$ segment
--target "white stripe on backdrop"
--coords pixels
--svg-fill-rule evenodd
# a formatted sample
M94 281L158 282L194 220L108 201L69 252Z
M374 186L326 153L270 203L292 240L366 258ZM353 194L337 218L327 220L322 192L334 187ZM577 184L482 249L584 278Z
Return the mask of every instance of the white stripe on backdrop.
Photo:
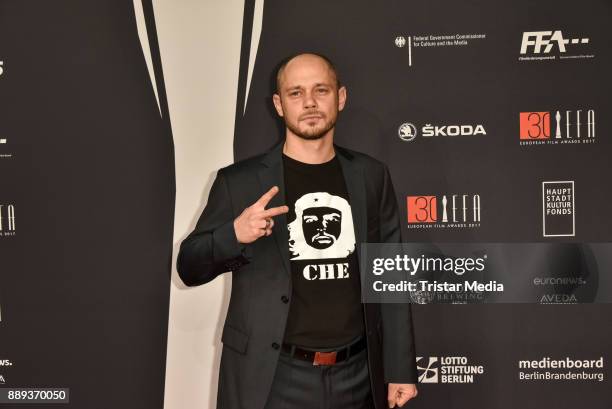
M215 407L218 370L221 347L220 336L228 301L231 282L229 275L223 275L207 285L189 289L184 287L177 275L174 266L180 242L193 228L204 206L217 169L233 162L232 152L244 4L243 0L154 0L153 4L175 147L176 175L176 202L173 268L169 318L165 397L165 409L206 409ZM143 48L148 44L140 31Z

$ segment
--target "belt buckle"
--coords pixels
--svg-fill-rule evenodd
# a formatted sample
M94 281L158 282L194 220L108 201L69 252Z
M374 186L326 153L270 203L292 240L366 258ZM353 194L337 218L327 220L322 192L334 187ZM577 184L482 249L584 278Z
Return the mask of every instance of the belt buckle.
M332 365L336 363L336 359L337 351L325 352L316 351L314 356L313 365L317 366L320 365Z

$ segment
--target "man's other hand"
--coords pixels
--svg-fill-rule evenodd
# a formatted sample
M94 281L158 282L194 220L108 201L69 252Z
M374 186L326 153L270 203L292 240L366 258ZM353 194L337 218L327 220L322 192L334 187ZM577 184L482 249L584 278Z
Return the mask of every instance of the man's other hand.
M274 225L273 217L282 214L287 213L289 209L286 205L265 209L270 201L279 190L278 186L273 186L270 190L263 195L252 205L246 208L234 221L234 228L238 242L244 244L251 243L263 236L268 236L272 234L272 228Z
M404 384L388 383L388 404L389 408L393 408L397 405L398 407L402 407L407 401L417 396L418 392L415 384Z

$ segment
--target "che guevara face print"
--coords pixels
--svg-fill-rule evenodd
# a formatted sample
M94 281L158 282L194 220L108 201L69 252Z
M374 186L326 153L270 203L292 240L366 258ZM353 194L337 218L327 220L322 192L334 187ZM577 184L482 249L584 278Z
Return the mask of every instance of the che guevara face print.
M290 260L309 259L336 258L346 257L354 251L355 245L355 239L351 209L349 204L344 198L324 192L316 192L303 195L295 203L295 220L288 225L289 235L289 249L292 256Z

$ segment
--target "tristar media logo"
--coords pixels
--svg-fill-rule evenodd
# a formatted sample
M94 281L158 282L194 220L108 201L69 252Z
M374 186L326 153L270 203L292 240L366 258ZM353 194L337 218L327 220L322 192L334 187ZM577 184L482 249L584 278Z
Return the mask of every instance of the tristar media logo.
M480 124L426 124L420 128L420 133L424 139L428 139L434 137L476 136L481 135L486 135L486 131L484 125ZM404 141L413 141L419 134L417 128L413 123L402 123L398 129L398 136Z
M408 228L469 228L480 227L481 217L481 199L479 194L450 194L435 196L431 195L407 196L407 214Z
M575 236L575 190L574 181L549 181L542 183L543 221L543 237L551 237Z
M541 111L521 112L519 115L519 131L520 145L524 146L529 145L588 144L595 143L596 139L596 125L595 110L591 109L577 109L575 110L563 110Z
M454 357L417 357L416 359L419 383L441 383L445 384L454 383L474 383L478 376L484 374L484 369L483 365L472 365L466 356L456 356Z
M570 59L593 58L593 54L585 53L590 42L590 38L583 36L577 36L565 37L561 30L555 30L553 31L541 31L523 32L521 44L519 61L534 61L564 59Z

